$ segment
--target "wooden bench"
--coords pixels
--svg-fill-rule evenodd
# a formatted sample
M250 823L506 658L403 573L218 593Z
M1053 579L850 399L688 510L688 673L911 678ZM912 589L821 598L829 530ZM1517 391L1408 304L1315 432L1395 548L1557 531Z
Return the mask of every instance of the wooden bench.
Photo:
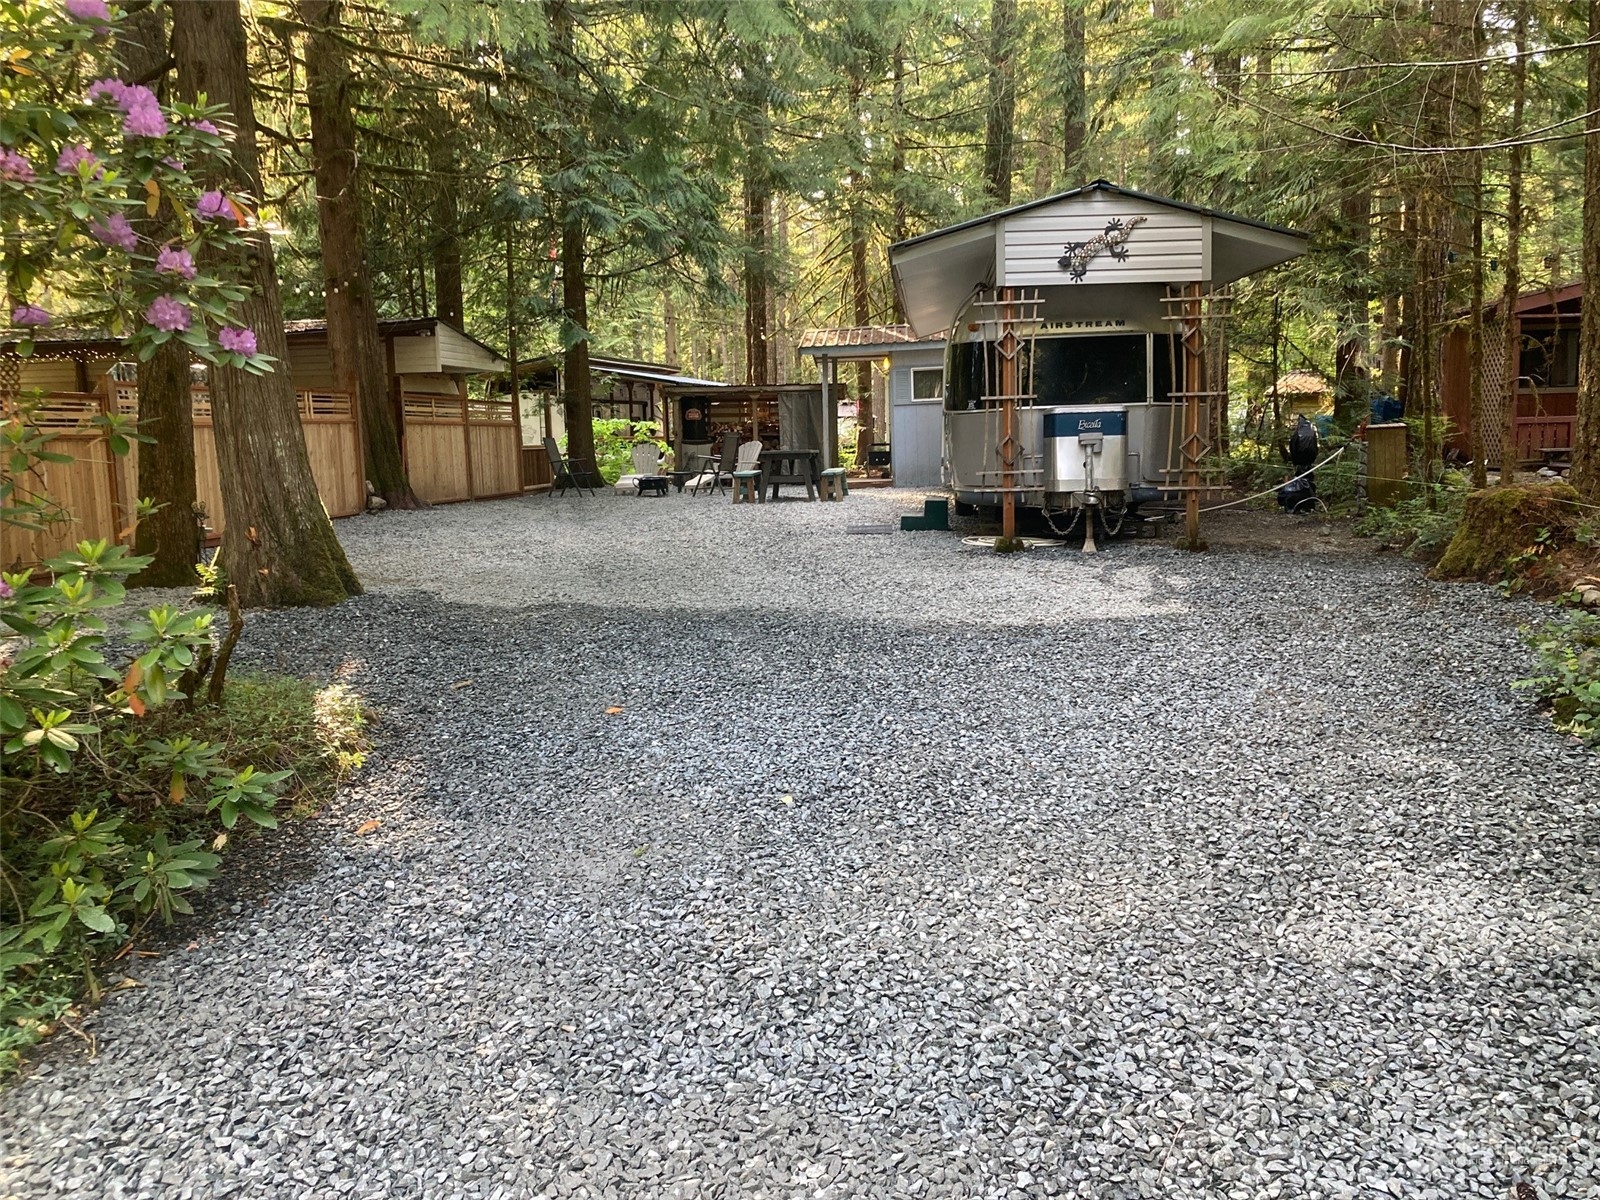
M848 481L845 469L836 467L824 470L820 474L820 499L824 501L832 500L839 501L848 496Z

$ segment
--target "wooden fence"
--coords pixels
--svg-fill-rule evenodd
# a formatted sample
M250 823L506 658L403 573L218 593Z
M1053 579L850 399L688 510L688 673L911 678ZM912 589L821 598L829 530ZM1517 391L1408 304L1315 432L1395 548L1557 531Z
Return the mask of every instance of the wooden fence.
M521 450L522 480L523 491L549 490L553 485L553 474L548 454L544 447L540 446L523 446Z
M432 504L517 495L522 491L520 440L517 415L509 398L470 400L464 396L406 393L402 396L405 429L404 446L407 472L417 496Z
M40 532L9 528L0 531L0 563L33 566L84 540L118 540L130 536L137 490L137 442L126 457L112 454L104 434L90 422L95 415L109 409L136 416L138 401L137 385L107 377L104 393L51 393L34 419L55 435L49 449L71 457L71 462L40 464L28 481L19 481L19 493L49 495L68 517ZM328 515L339 518L361 512L366 502L357 416L350 397L340 392L300 391L296 395L314 477ZM214 537L223 531L223 503L209 392L202 385L192 389L197 499L206 506L208 524Z

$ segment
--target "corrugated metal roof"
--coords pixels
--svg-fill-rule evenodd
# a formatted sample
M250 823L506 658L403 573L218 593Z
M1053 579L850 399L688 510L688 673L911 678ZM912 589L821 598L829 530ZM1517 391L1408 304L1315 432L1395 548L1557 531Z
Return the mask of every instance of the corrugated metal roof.
M1286 373L1279 377L1276 387L1279 394L1307 394L1311 395L1329 393L1333 390L1329 381L1317 372L1306 370L1294 370Z
M908 324L895 324L832 328L810 329L803 332L799 344L799 350L823 348L847 348L914 343L942 340L942 334L920 339Z

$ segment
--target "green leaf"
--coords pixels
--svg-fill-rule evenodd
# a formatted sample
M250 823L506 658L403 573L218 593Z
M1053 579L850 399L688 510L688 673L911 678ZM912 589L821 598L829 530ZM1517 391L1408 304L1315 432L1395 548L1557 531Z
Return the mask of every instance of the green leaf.
M116 928L116 921L100 906L78 907L76 914L79 920L87 927L96 932L103 933L113 933Z

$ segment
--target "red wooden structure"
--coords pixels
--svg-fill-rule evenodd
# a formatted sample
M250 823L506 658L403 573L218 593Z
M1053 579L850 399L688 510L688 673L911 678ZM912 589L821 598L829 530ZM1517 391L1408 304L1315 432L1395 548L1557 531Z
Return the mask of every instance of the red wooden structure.
M1516 361L1504 362L1504 315L1499 304L1485 310L1484 347L1484 408L1488 426L1482 431L1487 462L1500 464L1506 377L1516 378L1515 456L1522 465L1544 461L1546 453L1572 447L1577 411L1577 348L1583 284L1578 282L1525 293L1514 306L1510 318L1517 323ZM1468 329L1463 325L1452 329L1445 339L1441 392L1442 411L1452 424L1446 445L1466 457L1471 455L1471 386Z

